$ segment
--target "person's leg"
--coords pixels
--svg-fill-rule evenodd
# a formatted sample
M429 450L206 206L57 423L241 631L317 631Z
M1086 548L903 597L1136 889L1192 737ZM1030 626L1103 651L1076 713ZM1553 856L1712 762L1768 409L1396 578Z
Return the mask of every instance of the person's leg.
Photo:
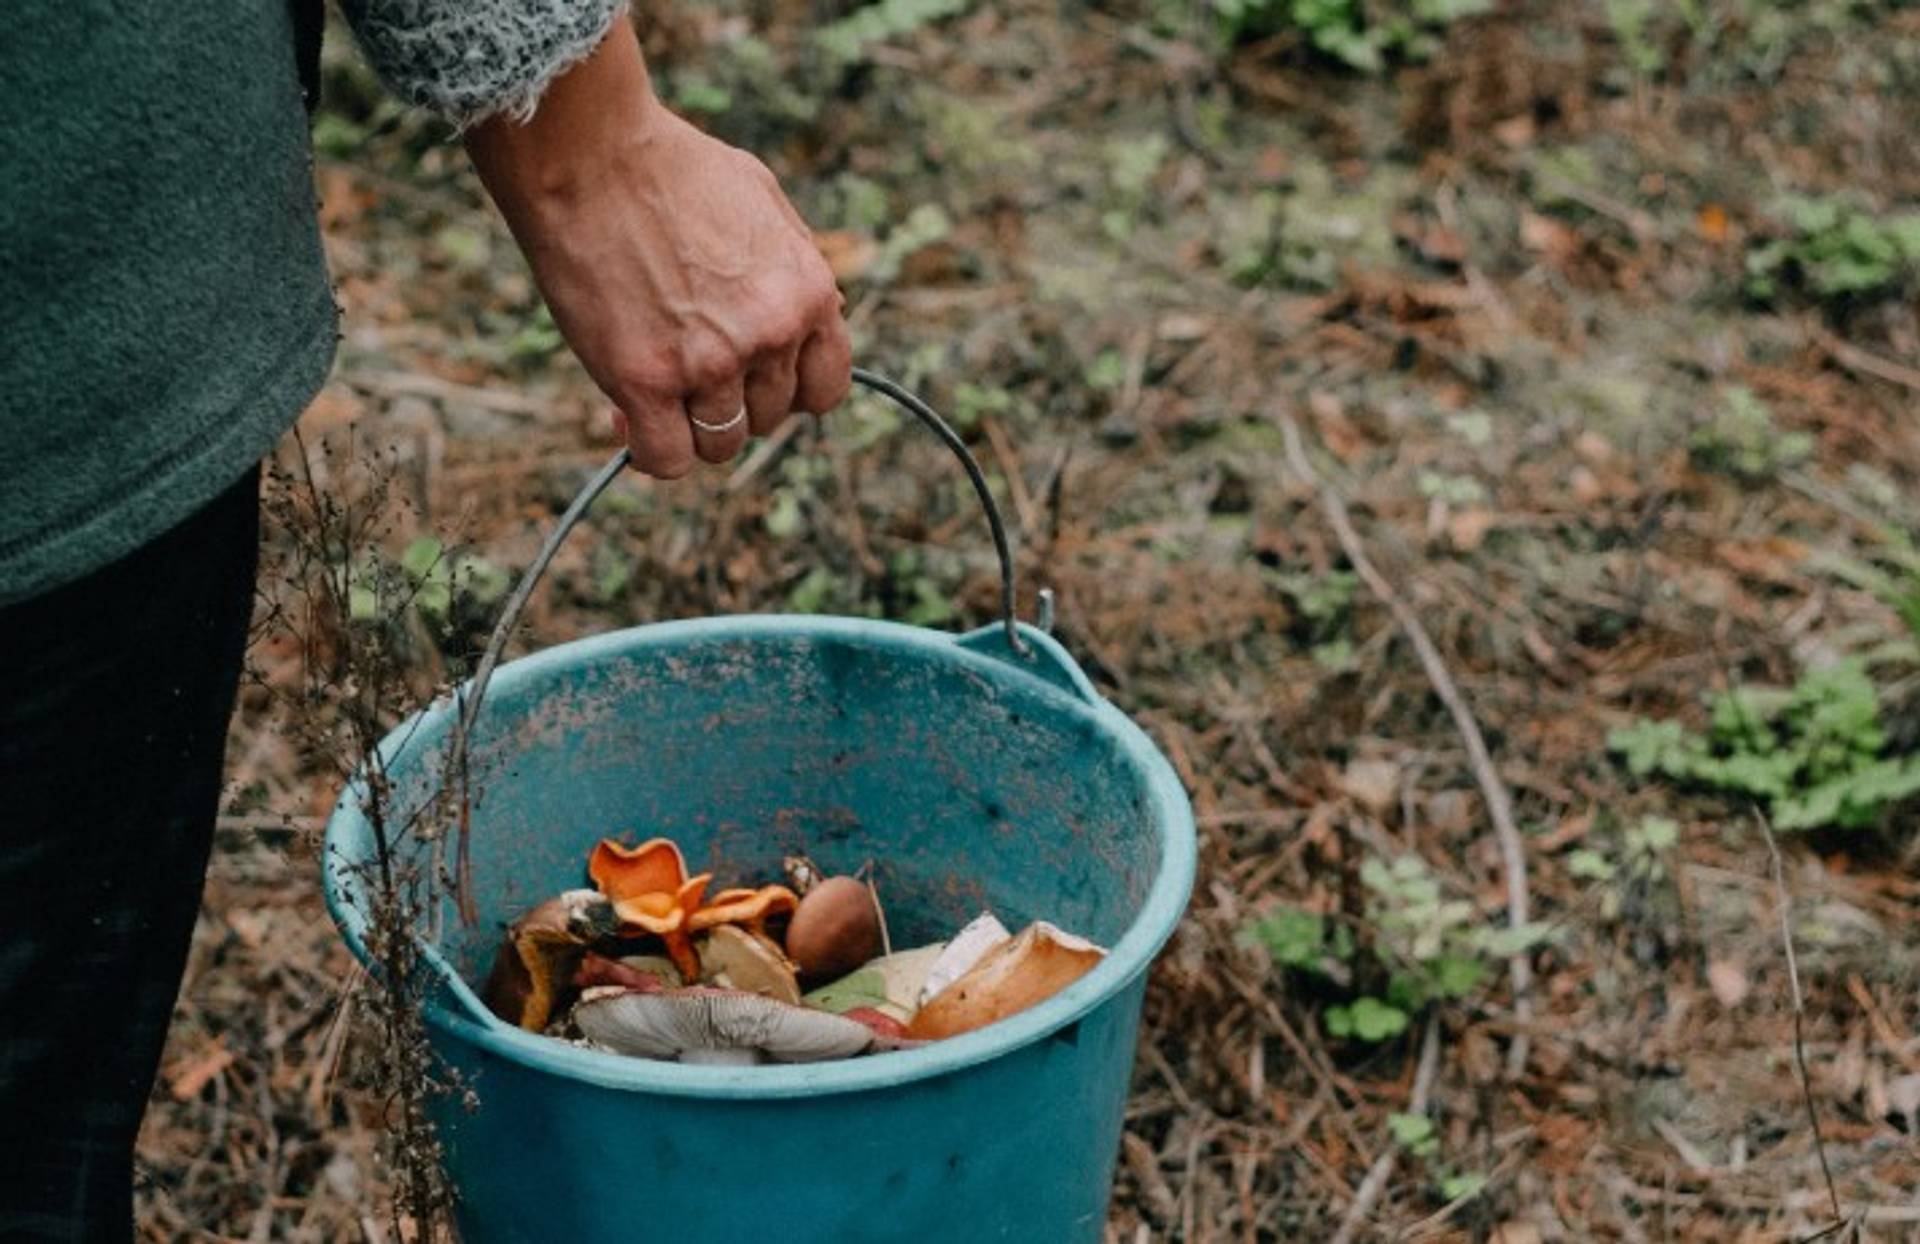
M189 520L138 552L69 586L0 610L0 1239L124 1243L131 1236L132 1147L163 1046L198 906L221 783L223 751L251 614L258 534L257 470Z

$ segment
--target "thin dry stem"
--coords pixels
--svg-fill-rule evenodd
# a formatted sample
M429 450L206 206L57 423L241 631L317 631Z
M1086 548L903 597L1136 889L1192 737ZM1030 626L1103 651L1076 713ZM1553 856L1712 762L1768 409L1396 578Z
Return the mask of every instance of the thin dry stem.
M1822 1235L1829 1233L1845 1223L1846 1218L1831 1171L1821 1132L1820 1122L1806 1062L1804 1035L1804 1004L1791 925L1791 897L1785 882L1782 858L1767 818L1756 805L1751 811L1768 848L1772 879L1777 895L1782 941L1788 971L1793 1019L1793 1047L1797 1078L1810 1124L1812 1140L1835 1219L1839 1221Z
M1390 1134L1357 1190L1355 1196L1330 1244L1350 1244L1383 1193L1396 1165L1400 1147ZM1439 1062L1439 1020L1429 1020L1425 1030L1407 1113L1419 1115L1426 1113Z
M1371 563L1343 499L1331 485L1320 478L1307 457L1297 425L1291 417L1279 415L1290 466L1317 493L1337 539L1355 571L1387 608L1406 634L1434 690L1447 709L1463 741L1473 773L1487 805L1499 847L1505 878L1509 924L1517 933L1530 924L1530 897L1525 845L1513 816L1510 792L1496 770L1476 719L1415 612ZM1531 1018L1532 963L1524 950L1508 958L1515 1018L1523 1025ZM1517 1079L1525 1070L1530 1042L1524 1030L1516 1032L1506 1058L1508 1078Z

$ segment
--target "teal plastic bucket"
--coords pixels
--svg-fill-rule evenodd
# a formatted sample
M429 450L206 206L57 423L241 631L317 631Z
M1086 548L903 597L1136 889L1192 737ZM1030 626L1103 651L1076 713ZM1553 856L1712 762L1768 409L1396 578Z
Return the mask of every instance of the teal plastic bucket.
M1102 1238L1148 966L1178 922L1192 886L1196 849L1190 804L1169 765L1135 724L1102 699L1060 645L1038 630L1010 623L959 637L887 622L766 615L656 624L568 644L498 667L470 724L472 893L480 921L467 927L446 912L432 958L447 974L426 1013L436 1053L478 1097L473 1109L446 1101L437 1114L465 1244L674 1240L676 1244L1091 1243ZM1043 1003L991 1027L907 1051L811 1065L700 1066L616 1056L523 1032L489 1015L466 982L483 979L504 922L553 893L582 884L589 849L604 835L669 836L721 887L778 876L784 855L806 853L831 873L874 863L896 946L939 939L985 908L1013 927L1044 918L1111 948L1093 972ZM326 827L327 903L353 951L365 962L363 880L374 846L356 787L349 787ZM423 802L444 780L457 712L446 702L401 725L385 745L397 807Z

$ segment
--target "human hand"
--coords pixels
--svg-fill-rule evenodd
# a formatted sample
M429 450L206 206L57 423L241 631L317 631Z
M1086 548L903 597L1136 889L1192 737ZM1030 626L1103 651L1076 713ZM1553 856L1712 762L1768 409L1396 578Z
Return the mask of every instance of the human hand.
M623 21L592 56L554 82L530 122L495 117L470 131L466 142L481 176L517 236L561 333L617 409L615 421L641 471L663 478L682 477L699 460L722 462L735 455L750 435L767 435L795 409L824 414L844 397L850 384L850 345L832 273L770 171L755 157L699 132L654 99L636 39Z

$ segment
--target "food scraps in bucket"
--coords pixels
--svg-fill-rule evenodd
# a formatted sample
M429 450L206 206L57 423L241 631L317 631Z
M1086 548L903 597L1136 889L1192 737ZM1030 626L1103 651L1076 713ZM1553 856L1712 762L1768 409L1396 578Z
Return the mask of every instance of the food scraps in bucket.
M670 839L657 838L630 848L608 839L596 844L586 867L595 888L568 891L530 910L508 927L483 993L489 1009L515 1026L638 1057L727 1065L818 1061L909 1048L987 1026L1050 997L1092 969L1107 952L1042 920L1013 935L992 912L983 912L944 942L890 952L884 912L872 883L857 876L828 876L803 857L788 858L784 869L794 884L725 889L709 896L710 872L689 876L682 853Z
M562 893L537 906L509 926L484 988L486 1004L501 1018L529 1031L542 1031L557 1008L556 1003L592 942L613 932L618 924L611 903L597 890L579 889Z
M1013 938L989 951L971 970L927 1001L905 1026L908 1038L933 1041L981 1028L1039 1003L1080 978L1097 965L1106 952L1087 940L1065 932L1046 922L1035 922Z
M942 992L967 973L990 951L1011 939L1011 935L999 919L987 911L965 925L953 939L947 943L943 952L931 965L915 1000L916 1007Z
M573 1010L573 1019L588 1041L612 1052L693 1063L744 1065L768 1061L811 1062L863 1054L874 1043L874 1031L854 1020L743 991L697 987L649 993L609 987L587 991Z
M867 884L851 876L834 876L818 883L801 898L785 934L787 951L803 979L817 983L845 975L882 953L884 941L879 910Z

